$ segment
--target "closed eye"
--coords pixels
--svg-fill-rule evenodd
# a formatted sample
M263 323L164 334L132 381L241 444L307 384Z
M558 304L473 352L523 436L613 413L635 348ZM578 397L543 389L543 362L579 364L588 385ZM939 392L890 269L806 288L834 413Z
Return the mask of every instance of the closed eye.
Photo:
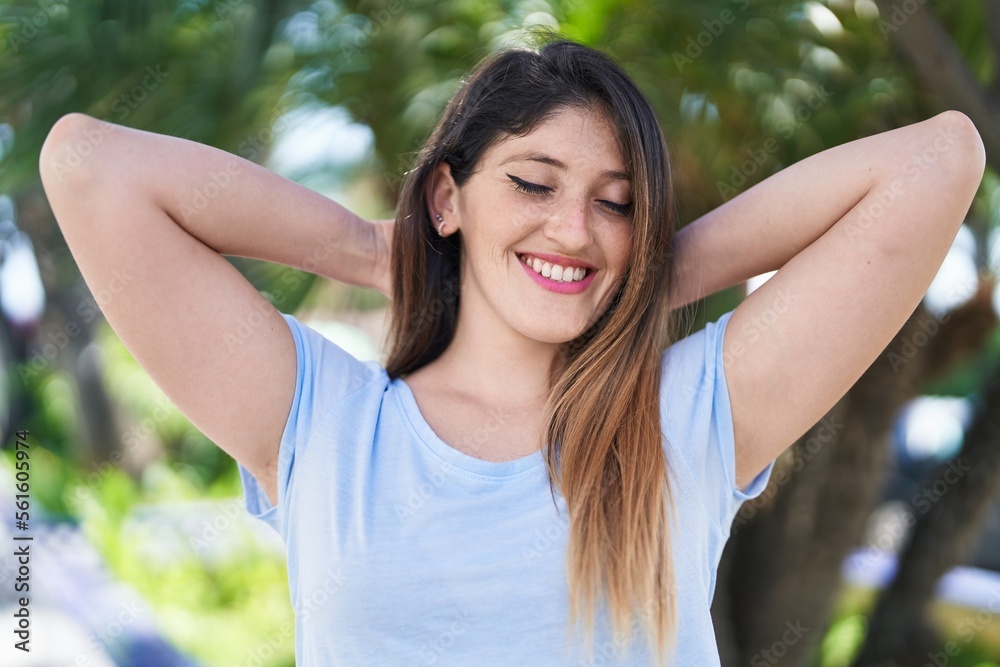
M508 173L507 175L513 183L516 190L531 195L540 195L550 193L552 188L531 183L518 178ZM632 202L622 204L605 200L598 200L612 211L623 216L629 216L632 209Z
M508 174L508 176L512 181L516 190L527 193L525 194L538 195L545 194L551 191L551 188L530 183Z

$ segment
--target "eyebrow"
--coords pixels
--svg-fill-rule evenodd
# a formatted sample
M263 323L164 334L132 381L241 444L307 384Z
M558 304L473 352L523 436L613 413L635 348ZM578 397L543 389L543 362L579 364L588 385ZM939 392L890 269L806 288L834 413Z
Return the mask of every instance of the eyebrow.
M511 162L524 161L533 161L552 166L562 170L568 169L567 165L558 159L539 152L531 151L524 152L515 154L502 161L498 167ZM625 172L614 170L607 170L601 173L601 177L617 180L622 180L631 182L631 178Z

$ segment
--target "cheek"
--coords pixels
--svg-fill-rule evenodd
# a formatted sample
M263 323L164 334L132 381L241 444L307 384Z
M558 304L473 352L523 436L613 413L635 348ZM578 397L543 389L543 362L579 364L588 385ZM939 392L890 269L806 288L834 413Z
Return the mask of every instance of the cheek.
M519 238L514 231L499 224L496 218L491 218L478 223L472 235L464 240L476 267L477 272L491 273L498 271L509 271L512 265L517 259L513 252L513 248L517 243Z
M608 249L607 260L609 264L617 269L617 273L622 273L631 260L631 231L614 230L614 233L609 234L604 241L604 247Z

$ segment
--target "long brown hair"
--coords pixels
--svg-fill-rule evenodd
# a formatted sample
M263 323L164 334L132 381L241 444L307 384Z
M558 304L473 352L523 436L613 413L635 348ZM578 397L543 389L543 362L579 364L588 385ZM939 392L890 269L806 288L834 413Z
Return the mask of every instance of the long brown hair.
M592 647L597 597L603 593L609 607L616 636L629 635L636 611L660 663L676 639L676 610L668 515L674 508L663 445L659 392L662 347L677 331L665 297L673 284L671 242L677 215L667 146L651 105L620 65L603 53L549 31L534 32L538 46L508 48L485 57L464 80L407 173L397 209L392 252L392 295L386 371L392 379L424 366L442 354L454 336L460 302L459 272L462 243L460 230L442 238L436 232L425 201L425 185L437 164L446 161L459 188L472 175L485 151L507 136L523 136L558 110L572 107L602 111L611 122L626 169L632 180L632 239L629 265L614 298L579 337L562 345L550 370L551 392L545 406L545 458L553 499L556 488L565 498L570 518L566 569L570 592L569 624L586 619L586 646Z

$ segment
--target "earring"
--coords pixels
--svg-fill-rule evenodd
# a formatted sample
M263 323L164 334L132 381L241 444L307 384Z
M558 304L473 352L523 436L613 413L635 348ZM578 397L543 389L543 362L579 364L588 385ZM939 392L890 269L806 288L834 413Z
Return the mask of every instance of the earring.
M437 230L439 236L444 236L442 229L444 225L444 219L439 213L435 215L436 220L438 220L440 224L438 225Z

